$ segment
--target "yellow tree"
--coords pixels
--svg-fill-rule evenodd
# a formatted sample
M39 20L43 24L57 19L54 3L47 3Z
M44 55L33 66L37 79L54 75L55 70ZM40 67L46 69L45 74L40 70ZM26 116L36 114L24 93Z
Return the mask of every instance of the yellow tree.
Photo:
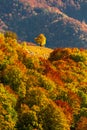
M46 43L46 38L44 34L39 34L35 39L34 38L35 42L41 46L44 46Z
M0 33L0 44L4 43L5 39L4 34L2 33Z

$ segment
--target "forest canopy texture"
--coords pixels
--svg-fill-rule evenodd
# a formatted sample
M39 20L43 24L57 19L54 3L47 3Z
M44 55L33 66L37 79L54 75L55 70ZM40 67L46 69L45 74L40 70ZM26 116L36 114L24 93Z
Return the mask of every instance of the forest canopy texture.
M49 52L49 48L44 52L45 47L32 46L33 50L32 52L31 46L26 44L26 42L19 43L16 39L12 37L6 36L0 32L0 130L86 130L87 128L87 50L83 49L73 48L57 48ZM43 49L44 55L41 55L39 49ZM38 55L35 53L37 49Z

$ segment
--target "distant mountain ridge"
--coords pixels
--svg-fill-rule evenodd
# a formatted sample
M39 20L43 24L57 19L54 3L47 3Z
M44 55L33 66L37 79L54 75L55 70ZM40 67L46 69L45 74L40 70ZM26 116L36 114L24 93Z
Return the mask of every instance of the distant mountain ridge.
M29 4L30 6L34 8L35 7L40 7L38 8L43 7L43 8L46 7L50 7L48 8L53 7L56 9L54 10L58 9L63 12L70 16L71 17L78 19L81 21L83 20L87 21L87 14L86 16L87 8L87 1L85 0L38 0L40 1L36 0L31 0L33 1L29 0L19 0L24 3L25 3L25 2Z
M71 0L38 0L40 1L36 0L10 0L12 1L6 0L2 0L4 1L0 1L0 18L3 23L4 23L5 27L3 29L0 24L0 29L1 31L6 30L10 30L16 32L19 37L19 39L31 42L34 42L34 38L40 33L44 33L45 34L47 38L47 42L46 46L49 47L53 48L58 47L78 47L87 48L87 33L86 14L85 16L86 12L85 10L84 16L83 18L83 14L80 12L83 11L84 13L83 9L86 10L86 8L87 4L86 0L77 0L79 1Z

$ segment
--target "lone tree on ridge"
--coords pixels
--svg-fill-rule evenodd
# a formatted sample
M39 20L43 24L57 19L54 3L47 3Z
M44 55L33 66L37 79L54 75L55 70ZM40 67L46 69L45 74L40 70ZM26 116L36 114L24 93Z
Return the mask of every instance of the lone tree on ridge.
M39 34L35 39L34 38L35 42L41 46L44 46L46 43L46 38L44 34Z

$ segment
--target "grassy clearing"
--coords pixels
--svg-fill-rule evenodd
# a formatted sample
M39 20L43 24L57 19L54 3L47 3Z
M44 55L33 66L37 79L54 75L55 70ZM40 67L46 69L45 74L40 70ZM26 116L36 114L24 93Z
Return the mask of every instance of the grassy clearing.
M37 46L28 46L27 50L28 50L29 53L38 57L42 57L46 59L48 58L50 54L50 53L54 50L49 48Z

